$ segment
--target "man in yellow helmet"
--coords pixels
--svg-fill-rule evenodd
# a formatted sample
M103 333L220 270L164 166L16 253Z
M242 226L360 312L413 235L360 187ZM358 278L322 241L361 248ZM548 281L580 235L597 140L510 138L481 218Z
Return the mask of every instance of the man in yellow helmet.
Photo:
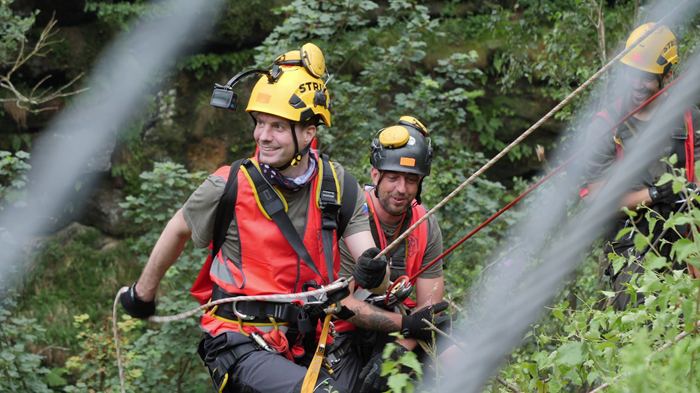
M587 136L593 148L586 161L587 199L593 200L612 173L614 164L622 159L625 151L638 133L643 132L654 117L663 115L659 109L665 99L662 95L637 112L609 135L600 138L601 134L626 115L656 94L673 76L673 66L678 60L678 49L676 37L666 26L660 26L622 58L624 92L594 117ZM658 146L655 159L645 170L641 178L635 180L619 204L635 211L640 203L649 206L658 216L666 217L681 206L675 202L685 198L681 192L674 193L671 182L657 184L662 175L672 170L667 164L660 162L661 158L676 155L678 159L677 167L685 169L689 188L694 189L698 180L694 175L694 162L700 155L700 138L697 133L700 128L700 112L696 106L690 106L682 118L676 119L668 129L658 131L668 135L664 143ZM618 233L622 228L634 226L644 235L649 235L649 224L641 213L639 222L631 223L624 216L605 235L604 253L614 252L619 255L636 257L638 262L643 260L643 255L634 249L634 231L616 239ZM634 263L616 272L609 263L606 273L610 277L617 295L613 305L619 309L626 309L631 299L630 294L623 293L633 274L643 272L642 263ZM675 231L671 230L664 235L664 242L659 242L658 249L662 256L670 257L671 243L679 238ZM627 48L656 24L648 23L636 29L627 40ZM655 225L652 242L662 233L662 225ZM637 305L644 302L643 294L637 294Z
M385 295L375 296L365 290L356 290L345 304L357 315L335 326L340 336L328 357L329 364L348 378L362 369L358 379L348 381L347 386L353 388L359 384L360 393L377 393L389 390L387 377L380 374L385 344L394 340L388 333L401 332L404 338L395 341L397 345L391 356L395 359L411 350L421 351L417 340L432 342L432 333L423 319L432 320L434 314L447 309L447 303L443 302L444 286L442 260L428 267L443 251L441 231L435 216L430 216L393 249L388 252L391 270L391 282L398 282L387 299ZM383 249L426 215L427 209L420 203L423 178L430 175L433 155L427 128L413 116L402 116L397 124L378 131L371 144L370 162L372 166L370 175L374 185L365 187L367 210L375 243ZM351 254L341 241L342 262L341 276L350 277L353 270ZM415 288L415 301L408 298ZM356 372L346 372L352 368Z
M326 65L321 52L314 44L305 44L300 51L293 51L279 57L271 68L246 71L234 77L225 86L217 85L212 98L212 105L233 109L237 107L237 95L232 91L235 84L248 75L261 75L253 90L246 110L255 121L254 137L259 148L256 155L219 169L200 186L170 221L160 237L139 280L121 298L122 307L133 317L146 318L154 314L156 289L165 273L176 261L189 237L200 247L211 247L211 253L191 291L200 303L233 297L293 294L330 284L338 279L340 261L337 240L343 238L357 264L353 274L357 283L365 288L386 290L387 263L385 258L373 259L377 254L364 210L364 196L355 179L340 166L310 148L320 122L331 126L330 96L323 80ZM201 316L200 325L206 334L198 349L218 392L275 392L348 391L331 377L327 366L306 368L310 364L325 364L323 357L325 344L330 342L328 313L346 319L353 314L338 305L348 292L340 290L320 297L265 301L225 303L209 309Z

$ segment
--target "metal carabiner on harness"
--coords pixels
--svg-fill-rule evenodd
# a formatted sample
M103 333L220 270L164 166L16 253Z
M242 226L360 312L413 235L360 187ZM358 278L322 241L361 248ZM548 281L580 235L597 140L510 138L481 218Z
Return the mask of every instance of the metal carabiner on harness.
M256 317L252 316L248 316L238 311L236 306L237 306L238 301L233 301L232 304L232 309L234 314L243 320L252 320Z
M390 308L397 304L403 303L410 295L412 291L412 285L409 280L407 276L402 276L397 279L396 282L391 285L385 299L385 303L386 307Z
M250 336L260 347L265 350L272 353L277 353L277 351L270 346L264 339L264 338L257 333L256 332L252 332L251 331Z

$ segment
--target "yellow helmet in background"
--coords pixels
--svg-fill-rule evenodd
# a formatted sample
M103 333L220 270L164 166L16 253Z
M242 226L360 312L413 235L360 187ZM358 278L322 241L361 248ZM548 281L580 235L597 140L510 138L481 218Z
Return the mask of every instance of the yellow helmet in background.
M668 64L677 64L678 60L678 54L677 41L675 35L665 26L660 26L655 30L640 43L623 57L620 61L625 64L634 68L647 72L660 75L664 74L668 69ZM626 42L626 48L632 44L655 25L655 23L647 23L634 30Z
M324 81L320 77L326 72L325 61L322 51L315 45L307 42L299 51L290 51L276 59L269 74L261 76L253 90L246 111L251 112L261 112L275 115L296 122L307 120L315 115L319 115L325 125L331 127L330 97Z

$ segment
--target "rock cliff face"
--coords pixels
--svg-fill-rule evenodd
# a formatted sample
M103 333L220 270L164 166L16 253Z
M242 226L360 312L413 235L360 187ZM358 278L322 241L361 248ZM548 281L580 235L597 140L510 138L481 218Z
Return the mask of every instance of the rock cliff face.
M87 201L82 209L68 210L55 220L54 231L74 221L97 228L105 234L118 237L127 235L118 203L133 191L133 182L142 171L151 169L152 161L170 160L185 163L190 170L212 171L254 151L251 119L244 111L234 112L218 110L208 105L213 83L224 83L239 70L252 64L252 50L261 43L283 16L273 14L269 9L289 2L284 0L261 0L251 5L237 1L228 1L225 11L226 18L205 41L188 43L189 54L231 54L235 59L216 66L201 64L171 64L169 74L160 81L154 81L149 104L133 116L133 123L94 157L85 174L100 174L85 190L76 190L76 200L84 196ZM34 10L40 10L35 29L43 28L55 13L58 41L47 56L34 58L22 69L20 84L25 88L50 75L43 86L57 89L83 72L89 72L102 51L119 31L118 27L93 12L86 12L86 0L15 0L12 6L19 14L27 15ZM62 98L49 104L56 109L30 114L8 102L0 112L0 150L10 150L19 142L22 149L31 150L32 144L55 115L71 102ZM498 101L515 110L515 116L504 120L509 131L497 137L507 144L546 112L552 104L549 100L526 96L502 98L496 85L481 100L491 103ZM490 179L507 182L514 176L527 176L540 167L539 163L526 161L517 165L505 159L489 172ZM549 121L533 139L545 144L556 138L562 125ZM98 82L85 75L70 89L78 89ZM254 84L250 81L238 85L248 93ZM436 64L429 55L425 61L428 68ZM431 4L431 12L439 17L439 7ZM247 102L248 98L245 93L239 96L240 102ZM488 49L482 49L484 58L489 58ZM490 157L496 153L485 151L485 156ZM478 139L474 136L474 146L478 148Z

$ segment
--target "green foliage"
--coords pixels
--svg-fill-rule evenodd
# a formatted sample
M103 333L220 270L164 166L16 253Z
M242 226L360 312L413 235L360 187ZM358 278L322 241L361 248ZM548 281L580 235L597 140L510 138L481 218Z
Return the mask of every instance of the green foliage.
M76 336L73 324L73 315L86 314L94 320L99 320L109 312L113 300L120 283L128 282L136 276L139 268L136 264L127 244L103 237L97 229L73 225L62 233L40 246L40 252L33 262L27 265L22 273L26 281L16 290L26 295L21 297L15 315L26 318L39 318L51 327L44 335L49 344L76 350L80 341Z
M699 280L680 270L672 270L672 262L659 254L656 247L652 247L652 236L642 236L637 232L635 243L638 250L649 250L644 257L645 272L634 277L624 292L632 296L633 305L638 293L644 293L645 302L636 308L616 312L610 305L616 293L611 291L600 291L604 298L591 294L582 298L582 288L575 291L585 303L578 307L565 300L558 301L543 322L526 335L524 346L513 354L511 361L500 373L503 378L523 391L541 390L554 392L565 391L587 392L606 382L613 385L607 390L617 392L700 391L700 373L696 363L700 341L696 334L700 320L700 303ZM651 225L660 225L673 231L675 226L690 224L693 238L697 238L700 223L699 196L692 194L687 196L695 201L687 212L672 214L669 219L652 221L652 217L642 209L636 213L628 210L629 215L645 214ZM700 266L700 248L696 242L683 238L673 245L673 255L678 263ZM680 170L677 175L664 175L660 182L674 181L674 190L680 191L685 184L684 176ZM616 273L626 264L642 262L632 257L628 259L617 257L612 259ZM579 276L592 278L596 262L589 258ZM655 351L664 344L675 341L680 333L691 334L668 349ZM592 281L583 286L589 288L596 286Z
M19 51L28 40L27 35L29 31L34 25L37 12L30 13L27 17L18 16L10 7L14 0L0 0L0 66L5 67L15 62Z
M77 334L82 351L80 355L71 357L66 363L67 371L76 379L75 383L64 388L65 392L83 393L96 392L120 392L118 374L113 372L113 366L116 362L116 349L112 334L111 319L105 319L98 329L87 314L74 316L74 326L79 333ZM123 322L118 323L118 329L121 336L138 327L141 322L130 319ZM141 375L136 371L126 371L125 380L129 382ZM128 347L128 338L121 343Z
M183 165L170 162L155 163L153 171L144 172L140 175L141 183L140 189L137 195L128 195L125 202L119 205L126 210L124 215L131 218L133 222L140 225L147 233L136 246L136 251L147 256L162 230L164 225L175 213L187 198L206 177L206 172L199 172L192 174L187 172Z
M30 154L23 151L18 151L14 154L7 151L0 151L0 211L7 205L19 208L26 206L26 190L24 190L28 179L26 173L32 167L26 162L29 160Z
M502 93L512 93L520 79L526 78L530 84L541 81L546 85L538 89L541 94L560 101L585 81L613 57L610 53L625 40L634 17L634 1L617 2L604 8L602 24L598 19L596 2L578 1L527 1L519 1L518 13L505 8L493 13L489 27L494 34L509 44L495 56L493 65L500 78ZM608 81L607 76L603 76L601 80L587 89L575 100L556 115L558 119L571 120L574 114L594 99L599 100L599 104L605 104L609 98L604 97Z
M150 3L144 0L124 1L115 0L117 1L108 0L106 1L86 1L84 10L87 12L95 12L99 18L104 20L116 30L129 30L134 18L152 19L162 17L169 14L173 6L168 2L164 2Z
M45 330L36 319L22 318L11 318L11 311L16 305L11 298L5 298L0 304L0 390L8 392L46 393L53 392L47 385L47 376L51 375L51 370L41 366L42 356L34 353L30 349L42 342Z
M217 71L225 66L226 70L235 70L240 69L251 62L252 58L252 51L240 51L240 52L221 54L208 53L206 54L198 54L186 57L178 62L177 66L180 70L185 71L193 72L195 76L199 81L205 74L210 74Z
M390 359L398 344L392 343L388 343L383 350L382 356L385 360L382 364L381 376L389 376L386 383L390 388L389 392L399 393L403 392L412 393L416 390L413 382L421 382L423 374L423 367L417 359L416 355L413 351L409 351L404 354L399 356L397 360ZM412 371L412 376L401 372L402 367L405 367Z

